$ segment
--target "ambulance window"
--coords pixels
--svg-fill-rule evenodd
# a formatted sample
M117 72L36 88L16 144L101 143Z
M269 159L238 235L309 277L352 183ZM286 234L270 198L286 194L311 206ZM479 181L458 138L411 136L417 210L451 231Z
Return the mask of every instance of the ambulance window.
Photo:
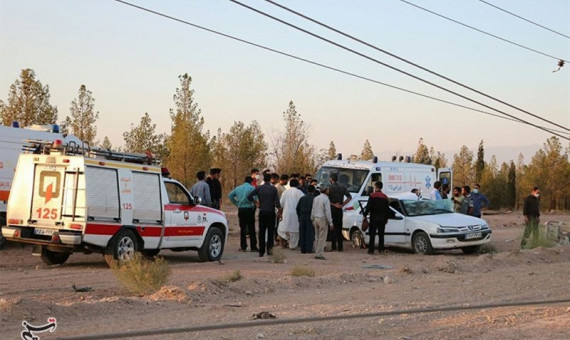
M380 180L381 182L381 173L373 173L369 178L364 190L363 191L362 196L368 196L373 192L374 188L374 184L375 182Z
M186 193L178 184L170 182L166 182L165 184L169 200L169 202L173 204L190 205L190 200L187 194Z

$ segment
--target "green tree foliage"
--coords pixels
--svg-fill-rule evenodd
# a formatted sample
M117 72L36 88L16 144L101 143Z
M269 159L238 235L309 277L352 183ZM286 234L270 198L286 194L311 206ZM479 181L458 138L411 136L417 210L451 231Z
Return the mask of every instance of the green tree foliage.
M432 164L429 153L429 149L424 143L423 138L420 138L418 144L417 150L413 157L412 156L412 161L413 163L424 164Z
M130 131L124 132L123 137L125 144L125 152L142 153L149 151L157 157L163 154L162 150L165 146L165 135L156 133L156 124L153 124L151 119L148 113L145 113L141 118L139 125L135 126L131 124Z
M473 159L473 152L469 150L467 146L463 145L460 150L459 154L454 154L453 172L455 185L461 186L466 185L470 185L474 182Z
M257 121L252 121L247 127L243 122L237 121L231 126L228 133L223 133L219 130L215 141L212 142L213 158L213 165L223 169L222 184L225 191L229 191L243 182L245 176L250 174L251 168L264 168L266 164L266 156L267 144L265 141L265 137Z
M365 144L364 142L362 153L361 151L360 159L363 160L370 160L374 158L374 153L372 149L371 145L368 139L366 139Z
M333 141L331 141L329 145L329 147L327 153L327 160L332 160L336 159L337 155L337 151L335 145Z
M20 75L20 79L15 81L10 87L8 99L6 103L0 101L0 118L3 125L9 125L14 121L18 121L21 127L37 124L54 124L57 120L57 107L53 106L49 103L50 98L49 85L43 86L40 81L35 79L35 72L31 69L23 69Z
M170 110L170 117L172 121L172 133L168 141L168 147L169 153L165 160L165 164L169 169L173 178L176 178L186 186L190 185L196 181L196 173L201 170L205 170L209 168L210 161L209 144L208 146L209 134L202 132L204 123L204 119L193 98L194 91L190 89L191 81L191 77L187 74L179 76L180 84L180 88L177 88L173 97L175 104L175 108Z
M509 166L507 178L507 184L506 203L506 207L510 208L514 208L516 204L516 187L517 179L516 168L515 164L511 159Z
M283 112L285 130L282 134L277 136L273 142L273 155L276 161L276 171L279 173L314 173L316 169L317 160L316 160L314 147L308 143L308 128L302 120L300 115L296 110L294 103L290 101L287 111Z
M475 175L475 182L480 182L485 168L483 139L481 140L479 144L477 154L477 158L474 165Z
M70 116L66 117L65 124L65 129L83 141L93 144L96 134L96 128L95 123L99 116L99 112L94 112L94 102L95 100L92 96L91 91L87 90L86 85L81 85L79 89L77 98L73 99L70 106Z

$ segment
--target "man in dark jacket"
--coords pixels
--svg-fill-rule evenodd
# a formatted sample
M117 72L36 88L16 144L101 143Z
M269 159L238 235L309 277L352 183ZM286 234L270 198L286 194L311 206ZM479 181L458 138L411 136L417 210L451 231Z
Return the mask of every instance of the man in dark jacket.
M299 244L301 253L312 253L314 252L313 248L315 236L315 232L314 227L311 220L311 215L313 203L315 196L314 194L315 188L312 184L307 187L307 192L304 196L300 198L298 203L296 207L296 211L299 219Z
M367 218L368 214L370 214L369 230L369 235L368 254L374 254L376 233L378 230L379 240L379 252L381 255L384 250L384 231L390 214L389 201L388 197L382 192L383 184L380 180L374 183L374 192L370 195L366 206L363 213L363 218Z
M525 246L531 234L535 244L538 237L538 229L540 213L539 202L540 189L536 185L532 190L530 195L525 198L523 208L523 213L526 225L521 243L521 248Z
M282 210L277 190L270 182L271 176L268 172L264 176L264 184L257 187L251 192L248 194L247 199L253 202L255 197L257 197L259 206L259 248L259 256L262 257L266 253L271 256L273 247L276 218L281 218ZM266 232L267 234L267 245L266 242ZM275 211L277 208L277 216Z
M222 195L222 188L221 183L219 179L221 172L220 168L210 168L210 174L205 181L208 183L210 189L211 201L212 202L211 207L220 210Z

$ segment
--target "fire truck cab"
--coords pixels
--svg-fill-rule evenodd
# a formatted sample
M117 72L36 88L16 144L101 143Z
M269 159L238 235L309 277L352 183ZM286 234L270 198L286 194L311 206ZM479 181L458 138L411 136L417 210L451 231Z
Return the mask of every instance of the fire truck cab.
M41 152L20 154L8 203L6 226L2 227L2 234L7 240L35 245L33 253L40 256L46 264L63 264L73 252L101 252L109 264L127 261L138 251L150 257L158 254L162 249L183 250L197 250L201 261L212 261L221 259L228 232L227 220L223 212L200 205L198 199L194 199L182 184L163 175L160 167L155 165L151 156L109 152L104 150L81 147L72 143L65 145L60 140L39 145Z

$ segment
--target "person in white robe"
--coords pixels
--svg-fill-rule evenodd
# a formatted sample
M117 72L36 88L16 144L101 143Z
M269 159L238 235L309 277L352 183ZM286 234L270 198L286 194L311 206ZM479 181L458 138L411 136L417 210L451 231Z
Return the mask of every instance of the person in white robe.
M283 239L288 241L290 250L298 247L299 237L299 222L296 210L296 207L300 199L304 194L298 187L299 183L297 179L292 179L289 184L290 188L284 191L280 201L283 210L281 222L279 222L278 235Z

